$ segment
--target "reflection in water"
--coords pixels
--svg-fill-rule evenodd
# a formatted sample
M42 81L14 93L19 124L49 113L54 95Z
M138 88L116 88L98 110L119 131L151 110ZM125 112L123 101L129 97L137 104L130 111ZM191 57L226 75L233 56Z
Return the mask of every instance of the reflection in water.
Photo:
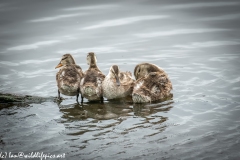
M59 107L59 111L63 113L63 114L62 118L68 120L66 121L77 120L83 120L88 118L92 118L98 120L105 120L117 118L122 117L134 116L137 117L145 117L158 112L165 112L169 111L172 107L173 102L172 100L173 94L170 95L170 96L160 101L156 102L152 104L146 103L138 104L134 104L132 101L130 96L123 99L113 100L109 101L105 101L104 103L89 102L81 104L80 103L68 104L64 105L60 103L63 101L57 101L58 107Z
M168 112L173 106L171 105L175 102L171 101L168 101L163 103L149 104L134 104L133 107L134 114L135 116L139 116L141 117L153 114L159 112Z
M65 131L67 135L77 136L78 135L82 135L84 139L86 133L87 135L98 136L112 131L111 136L115 136L115 134L122 134L126 135L140 130L146 127L153 127L158 129L154 131L154 134L158 134L164 130L168 126L163 124L168 120L168 117L161 115L161 112L168 112L172 108L173 100L166 101L162 103L148 104L135 104L128 102L125 99L121 101L108 101L103 104L99 103L90 102L81 104L77 103L64 105L58 104L59 109L62 114L60 123L64 124L67 130ZM153 134L152 131L147 131L143 135L147 136ZM86 137L86 141L90 138Z
M99 103L89 102L88 103L80 104L79 103L64 105L58 104L59 108L59 109L63 114L62 118L68 120L66 121L77 120L81 120L85 119L90 118L98 120L105 120L117 118L121 116L125 116L128 114L125 114L132 111L131 107L129 107L129 105L123 103L119 103L109 102L103 104Z

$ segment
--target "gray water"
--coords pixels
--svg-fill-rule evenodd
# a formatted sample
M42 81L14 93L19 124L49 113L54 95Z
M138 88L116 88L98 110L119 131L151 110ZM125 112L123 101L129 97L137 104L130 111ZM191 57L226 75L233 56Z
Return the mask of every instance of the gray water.
M83 105L76 104L75 97L62 96L66 99L59 104L54 102L46 102L38 104L2 104L0 111L0 153L15 154L23 151L25 155L34 152L42 152L46 154L65 154L65 159L212 159L239 159L240 116L240 51L240 2L236 0L193 1L189 0L155 0L111 1L105 0L101 1L73 0L68 1L2 0L0 4L0 93L8 93L33 95L46 97L57 96L57 88L55 80L56 71L55 67L59 62L62 55L70 52L83 70L87 70L86 58L87 52L96 52L99 68L107 75L110 65L118 64L122 71L133 71L136 64L143 62L155 63L167 72L173 84L173 98L167 101L148 104L135 104L123 101L109 102L105 100L104 104L90 103L85 99Z

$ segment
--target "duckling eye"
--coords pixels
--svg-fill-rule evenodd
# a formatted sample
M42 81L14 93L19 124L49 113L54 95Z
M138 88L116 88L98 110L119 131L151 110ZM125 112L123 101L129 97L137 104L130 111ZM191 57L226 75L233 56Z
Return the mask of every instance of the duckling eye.
M138 75L140 73L140 69L138 69Z

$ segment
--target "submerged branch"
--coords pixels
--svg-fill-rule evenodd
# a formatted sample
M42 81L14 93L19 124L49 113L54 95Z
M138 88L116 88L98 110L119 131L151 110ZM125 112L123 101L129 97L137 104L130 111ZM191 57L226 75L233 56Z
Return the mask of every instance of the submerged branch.
M0 93L0 103L40 103L48 101L57 101L57 97L41 97L37 96L23 95L10 94L6 94Z

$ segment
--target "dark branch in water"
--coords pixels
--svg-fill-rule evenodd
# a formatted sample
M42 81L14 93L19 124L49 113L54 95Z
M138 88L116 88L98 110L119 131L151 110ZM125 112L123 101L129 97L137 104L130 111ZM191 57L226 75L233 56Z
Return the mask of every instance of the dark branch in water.
M40 97L36 96L24 95L8 94L6 94L0 93L0 103L40 103L48 101L57 101L57 97Z

